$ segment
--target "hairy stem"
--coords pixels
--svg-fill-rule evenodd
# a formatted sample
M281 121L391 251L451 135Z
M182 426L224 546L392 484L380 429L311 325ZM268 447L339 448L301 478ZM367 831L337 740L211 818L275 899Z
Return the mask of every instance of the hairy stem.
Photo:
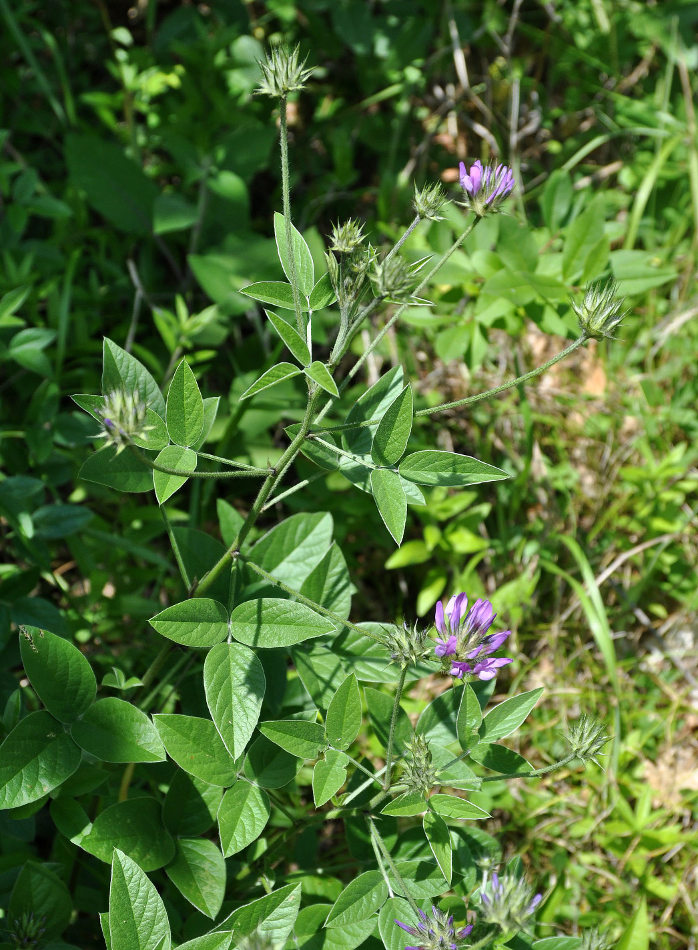
M291 212L290 207L290 181L288 155L287 105L286 97L281 97L280 102L280 141L283 209L285 224L287 251L290 271L290 281L292 288L297 327L298 331L303 338L305 338L305 329L303 321L293 245Z
M396 723L400 707L400 702L407 672L407 666L403 666L401 669L395 696L390 723L386 756L385 774L382 788L386 791L390 788L390 782L392 765L394 738Z

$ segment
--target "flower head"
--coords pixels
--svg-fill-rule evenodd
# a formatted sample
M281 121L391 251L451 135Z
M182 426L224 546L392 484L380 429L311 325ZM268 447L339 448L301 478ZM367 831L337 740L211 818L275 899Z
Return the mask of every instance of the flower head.
M598 281L590 285L587 289L582 303L578 304L572 301L572 307L577 315L580 327L586 336L596 339L610 338L614 339L614 332L628 312L628 308L624 310L625 298L618 296L618 286L615 281L611 280L606 282Z
M450 674L461 679L467 672L483 680L489 680L495 676L498 669L512 662L511 658L494 658L489 655L500 648L510 635L510 631L489 634L488 632L496 617L491 603L484 599L477 599L468 611L468 598L464 592L451 597L445 609L440 601L436 604L435 625L441 637L436 639L435 656L450 661Z
M292 49L281 46L270 48L263 60L258 63L262 72L262 78L259 83L256 91L261 94L268 95L274 98L286 98L289 92L303 88L313 69L305 67L306 59L301 60L299 45Z
M415 665L428 656L431 648L431 641L428 636L428 629L421 630L415 625L411 628L405 622L402 628L390 627L386 628L385 645L389 652L392 660L404 666Z
M468 171L462 161L459 165L459 178L460 184L464 191L464 205L480 217L498 211L503 202L513 190L515 183L513 172L507 165L498 164L495 169L488 165L483 168L482 163L477 159Z
M523 879L507 872L500 877L494 871L489 887L482 887L480 895L482 906L482 918L484 922L496 925L504 932L517 931L523 928L542 900L542 894L533 894L533 889Z
M611 941L603 932L596 928L585 931L582 937L581 950L609 950L612 945Z
M432 762L432 754L427 741L422 735L415 734L412 740L406 747L406 752L402 765L402 773L400 777L400 784L406 785L409 791L418 793L425 796L433 788L438 784L437 777L437 772Z
M331 250L344 254L348 254L356 250L363 242L365 238L363 231L363 225L356 220L351 218L341 224L337 224L333 226L331 237Z
M441 211L447 200L443 187L440 183L426 185L420 189L415 189L413 204L415 212L422 218L435 221L442 220Z
M419 938L419 942L413 945L407 945L404 950L458 950L461 941L470 934L473 928L473 924L455 931L453 924L454 918L433 905L429 915L420 909L419 914L420 919L415 926L407 925L395 919L395 923L402 929L413 937Z
M119 389L107 393L103 399L103 405L98 411L102 426L102 432L96 437L106 439L105 444L116 446L118 455L129 442L142 442L153 427L146 423L147 415L147 407L141 398L138 392Z
M578 720L570 725L566 739L570 746L570 751L583 762L592 761L600 765L597 757L611 737L605 734L605 728L603 724L588 715L582 715Z

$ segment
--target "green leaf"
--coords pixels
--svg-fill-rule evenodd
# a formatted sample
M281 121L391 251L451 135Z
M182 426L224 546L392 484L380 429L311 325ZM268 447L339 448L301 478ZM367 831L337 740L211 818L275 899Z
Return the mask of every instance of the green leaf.
M223 933L213 933L200 936L184 943L178 945L177 950L229 950L232 942L232 935Z
M237 779L235 763L222 741L213 722L207 719L179 714L156 714L153 719L168 754L182 769L209 784L227 787L233 784Z
M399 471L405 479L424 485L456 487L510 478L507 472L469 456L438 450L423 450L407 456L400 462Z
M193 448L199 450L208 438L216 419L221 397L218 396L214 397L207 397L203 399L204 419L202 433Z
M239 943L253 932L262 945L274 947L278 946L283 947L290 934L299 911L301 895L301 885L287 885L237 909L218 925L220 929L224 928L232 933L235 943Z
M291 223L291 238L298 288L305 297L309 296L313 290L314 282L314 269L313 260L307 244L298 230ZM274 216L274 229L279 259L287 279L291 282L292 278L291 260L288 250L288 237L285 216L275 211Z
M270 740L291 754L303 759L316 759L326 745L325 731L319 723L302 720L279 720L263 722L259 726L259 731Z
M225 793L218 812L218 821L221 845L225 859L238 853L258 838L266 826L271 813L269 797L265 791L248 781L239 780Z
M523 756L503 746L496 744L484 743L470 748L470 758L474 761L493 771L506 775L533 771L532 767Z
M399 545L403 538L406 521L407 507L407 501L400 477L397 473L389 469L374 469L371 473L370 479L371 489L377 508L386 527L395 541Z
M479 701L476 694L469 683L464 683L461 693L461 697L456 724L458 740L463 750L468 750L474 739L475 743L479 742L478 732L482 722L482 713Z
M163 820L168 830L174 835L187 837L192 836L201 836L214 825L223 794L222 787L211 785L181 770L176 770L163 803Z
M401 366L396 366L383 376L360 397L347 415L346 423L364 422L374 419L379 420L373 425L347 430L343 436L344 447L356 455L370 455L374 434L383 415L402 391L403 387L403 371Z
M172 378L168 392L166 408L166 422L169 435L173 442L182 446L188 447L196 444L202 433L204 420L204 411L203 400L195 377L186 360L182 358Z
M383 748L387 748L389 732L389 725L393 709L394 699L385 693L369 687L364 687L364 696L371 723L375 733ZM409 718L403 708L399 705L394 734L394 749L400 751L412 739L413 733L412 725Z
M352 594L355 589L351 582L350 576L344 556L335 542L331 546L322 559L303 581L299 589L301 594L323 607L330 610L344 619L348 619L350 611Z
M305 646L291 649L291 653L296 670L300 679L316 706L321 709L327 709L334 693L340 684L347 675L347 671L339 658L333 650L319 644L314 644L309 647Z
M645 895L643 894L633 915L616 946L616 950L648 950L650 943L650 928L647 910L647 900Z
M293 364L286 362L282 362L272 367L264 372L239 398L241 400L249 398L266 389L300 374L301 370Z
M351 673L342 683L333 697L328 708L325 720L325 731L328 739L331 744L341 750L348 748L356 738L360 729L362 720L361 699L358 683L355 674Z
M155 462L165 467L178 469L188 473L196 470L198 458L197 454L191 449L176 445L168 445L160 451L156 458ZM188 475L180 476L153 470L153 484L157 500L160 505L164 504L176 491L186 483Z
M33 860L28 860L22 867L15 881L6 911L6 922L10 927L13 921L29 917L41 922L40 946L47 946L47 942L59 937L68 925L72 914L72 902L70 894L64 882L45 865Z
M433 764L438 772L438 780L441 785L453 788L471 790L476 790L481 787L482 781L463 760L454 761L454 753L446 747L431 741L430 746Z
M79 768L81 752L70 736L65 733L61 724L46 711L41 710L30 714L20 721L0 745L0 809L16 808L36 801L59 786Z
M411 388L407 385L390 405L384 414L376 430L373 440L371 451L372 458L377 464L390 467L396 464L402 457L406 449L413 423L413 398Z
M450 886L452 878L452 851L449 830L442 817L429 810L424 816L423 821L424 832L432 852L446 881Z
M266 687L265 675L260 661L252 650L238 643L218 643L208 652L204 665L204 685L207 704L217 730L232 757L236 759L244 752L258 721Z
M506 700L489 711L484 718L480 730L480 741L489 743L508 736L518 728L524 721L537 702L543 692L543 687L538 688L518 695Z
M267 317L288 349L301 365L306 366L311 363L311 358L307 343L296 329L272 311L265 310Z
M220 497L216 502L217 513L221 536L226 547L230 548L237 536L240 529L244 522L243 516L230 504Z
M346 783L348 757L342 752L330 749L325 752L324 758L317 761L313 770L312 784L314 801L316 808L320 807L332 798L342 787Z
M211 647L228 637L228 611L221 603L208 598L192 598L164 609L148 622L156 631L167 638L185 646L194 647Z
M300 759L285 750L264 736L259 736L251 745L248 750L244 765L244 772L246 776L264 788L281 788L294 778L303 763Z
M148 716L137 707L126 701L115 697L97 700L87 711L82 718L71 725L71 735L81 748L99 760L114 763L129 763L165 761L165 751L156 729Z
M175 859L166 867L166 874L185 899L209 918L214 919L221 907L225 891L226 881L226 868L223 856L214 842L204 839L180 838L176 843Z
M102 390L104 394L121 389L127 392L137 392L144 404L154 410L162 419L166 415L166 403L158 385L152 375L141 362L108 338L104 338L103 347L103 361Z
M627 249L618 249L610 252L610 261L614 278L619 282L619 293L629 295L635 295L644 294L648 290L674 280L677 275L677 269L671 264L663 263L653 250L648 251Z
M386 950L404 950L405 944L405 932L394 921L399 920L409 926L414 926L417 921L417 917L407 900L399 897L392 897L387 900L380 909L379 918L379 931Z
M309 306L312 311L316 311L328 307L336 300L336 296L329 274L325 273L316 283L309 298Z
M457 729L456 725L460 695L458 688L453 688L440 694L421 712L414 731L430 740L447 746L457 740Z
M106 446L89 455L79 470L79 478L129 493L138 493L153 490L153 480L152 469L139 459L131 452L126 450L119 452L115 446Z
M324 390L336 398L339 394L336 384L327 367L320 361L315 361L304 370L306 376L318 384Z
M165 907L156 889L136 862L120 850L115 849L113 857L109 901L109 928L112 950L169 950L171 943L170 928Z
M231 616L231 634L240 642L259 648L274 648L290 646L296 643L335 632L334 624L307 606L282 599L272 598L263 598L258 600L244 602L235 608Z
M197 222L198 214L196 205L189 203L177 193L161 193L155 198L153 220L153 232L157 235L183 230L191 227Z
M562 259L562 277L568 283L574 282L583 272L586 260L593 252L597 245L603 241L604 235L605 199L602 196L591 202L582 213L578 215L566 230Z
M388 889L380 870L369 870L350 881L344 889L330 911L325 922L325 926L335 928L362 921L371 915L381 906L388 896Z
M172 860L175 850L174 840L166 830L162 822L160 802L150 797L136 797L109 806L97 816L88 835L82 839L80 847L105 863L110 863L114 848L118 847L141 866L144 871L156 870Z
M263 303L289 310L295 310L292 288L290 284L284 282L264 281L248 285L240 290L241 293ZM308 311L307 303L301 295L301 311Z
M396 862L397 870L406 886L407 890L416 901L431 900L437 895L441 895L448 887L441 871L430 858ZM402 889L399 880L393 874L392 879L393 890ZM392 872L388 869L389 878Z
M96 694L96 679L88 661L72 643L51 633L39 631L35 628L24 628L20 635L20 652L24 668L33 688L49 712L59 720L68 723L82 715L94 702Z
M50 815L56 827L62 835L76 845L80 847L82 840L91 832L92 824L87 813L75 799L62 796L53 800L50 805Z
M463 799L451 795L443 794L434 794L429 800L430 805L435 811L439 815L444 818L451 818L460 820L467 819L484 819L490 817L487 812L475 805Z
M399 795L381 809L381 814L399 817L410 817L422 814L427 810L427 803L422 795L417 792L408 792Z
M330 513L300 513L287 518L270 529L252 548L249 557L254 563L291 587L298 590L314 568L319 564L332 543L333 521Z

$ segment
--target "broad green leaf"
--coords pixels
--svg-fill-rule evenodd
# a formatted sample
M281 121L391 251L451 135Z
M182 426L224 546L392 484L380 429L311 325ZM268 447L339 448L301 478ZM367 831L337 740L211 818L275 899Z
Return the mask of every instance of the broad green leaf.
M322 559L303 581L299 589L300 593L317 604L330 610L344 619L349 617L352 593L355 589L352 583L344 556L337 544L333 542L330 548L325 554Z
M298 230L291 223L291 241L298 289L306 298L312 293L314 285L314 269L313 260L307 244ZM274 212L274 230L279 259L287 279L292 283L292 269L288 246L288 236L285 217L282 213Z
M114 763L128 763L165 761L165 750L151 719L137 707L126 701L115 697L108 697L97 701L89 708L82 718L71 725L71 735L81 748L99 760Z
M469 456L438 450L424 450L407 455L400 464L399 471L405 479L424 485L457 487L510 478L507 472Z
M289 310L295 310L292 288L290 284L284 282L268 281L252 283L241 289L241 293L263 303ZM301 309L306 312L308 308L307 301L301 295Z
M215 843L207 839L189 838L179 838L176 843L176 852L174 860L165 868L167 876L188 902L211 919L215 918L222 904L226 883L226 871L224 858Z
M377 508L386 527L395 541L399 545L403 538L406 521L407 507L407 500L398 474L390 469L374 469L371 473L370 479L371 489Z
M482 781L462 759L454 761L455 756L452 750L430 739L430 746L433 764L438 772L438 780L441 785L453 788L471 790L476 790L481 787Z
M156 631L167 638L185 646L196 647L211 647L228 637L228 611L223 605L209 598L192 598L164 609L148 622Z
M215 823L217 814L223 795L222 787L211 785L178 768L173 777L163 803L163 820L168 830L174 835L187 837L204 835Z
M33 688L49 712L61 721L69 723L83 714L94 702L96 694L96 679L88 661L71 642L48 632L43 632L34 628L24 628L20 634L20 652L24 668Z
M207 703L211 716L220 736L233 758L237 759L244 752L258 721L266 686L265 674L260 661L252 650L238 643L218 643L208 652L204 665L204 685Z
M484 819L490 817L487 812L475 805L463 799L451 795L443 794L435 794L429 799L430 805L435 811L439 815L444 818L463 819Z
M198 458L196 453L192 450L178 445L167 445L156 457L155 462L165 467L172 468L188 473L196 471ZM157 500L160 505L164 504L176 491L186 483L188 475L180 476L153 470L153 484Z
M336 295L334 290L328 272L318 279L310 295L309 302L309 306L312 311L316 311L329 306L336 300Z
M185 570L190 580L196 578L200 579L227 553L227 549L219 540L208 533L191 528L174 526L172 532L177 547ZM213 582L207 592L208 596L222 603L227 603L230 584L231 571L223 571L219 577Z
M452 688L437 696L420 714L415 731L431 741L444 745L448 745L458 740L456 723L460 699L460 688Z
M383 748L387 748L389 737L389 726L394 704L394 698L381 691L368 687L364 687L364 695L366 704L373 729ZM403 708L399 705L394 734L394 751L400 751L412 739L413 735L412 723Z
M115 849L113 858L109 900L109 929L111 941L111 950L169 950L171 943L169 923L164 905L156 889L136 862L120 850Z
M407 384L402 391L390 405L384 414L376 430L373 440L371 451L372 458L377 464L390 467L396 464L402 457L406 449L413 423L413 396L410 388Z
M355 675L351 673L343 682L336 692L328 708L325 720L325 730L327 738L332 745L341 750L347 749L357 737L360 729L362 720L361 699L359 688Z
M537 950L578 950L582 945L582 938L578 937L549 937L533 941L531 946Z
M648 251L627 249L618 249L610 252L610 261L614 278L618 281L620 294L635 295L644 294L648 290L674 280L678 274L676 268L673 264L663 262L653 250Z
M161 418L165 418L166 410L165 400L154 378L141 362L108 338L104 338L103 347L103 361L102 390L104 394L123 389L126 393L137 392L145 405L153 409Z
M371 638L354 629L346 629L333 641L332 652L347 666L347 671L352 670L360 682L387 683L396 683L399 675L396 665L389 661L385 648L375 637L385 638L388 633L397 632L397 628L392 624L384 624L372 622L365 622L357 625L360 629L365 631ZM414 679L429 675L433 672L433 665L422 664L413 668Z
M223 933L213 933L200 936L184 943L178 945L177 950L229 950L232 942L232 935Z
M160 801L149 797L135 797L109 806L97 816L88 835L82 839L80 847L105 863L110 863L113 851L117 847L140 865L145 872L155 870L167 864L172 860L175 850L174 840L166 830L162 822Z
M153 480L152 469L139 459L130 451L124 450L120 452L113 446L105 446L89 456L82 465L78 474L79 478L129 493L138 493L153 490Z
M334 624L303 604L275 598L264 598L257 600L244 602L235 608L231 616L231 634L240 642L259 648L273 648L290 646L296 643L335 632Z
M173 442L182 446L188 447L196 444L201 435L204 421L204 411L203 400L195 377L186 360L182 359L176 369L169 386L166 408L166 422L169 435Z
M575 218L566 230L562 259L562 278L569 283L574 282L582 273L587 259L604 237L605 199L602 195L592 201L584 211Z
M446 881L450 886L452 877L452 852L450 836L448 827L442 818L433 812L429 811L424 815L423 822L424 832L432 852Z
M383 376L360 397L347 415L346 423L356 423L376 419L376 424L347 430L343 436L344 447L358 456L364 455L370 456L373 437L381 418L403 389L403 370L399 364Z
M397 920L409 926L414 926L417 920L417 916L406 899L399 897L389 897L379 911L379 931L386 950L404 950L406 934L395 922Z
M388 896L388 889L380 870L370 870L360 874L348 883L331 909L325 922L325 926L335 928L359 922L365 919L381 906Z
M179 714L158 714L152 717L168 754L183 770L210 784L226 787L232 785L237 779L235 763L222 741L213 722L207 719Z
M410 817L422 814L427 810L427 803L422 795L417 792L408 792L399 795L381 809L381 814L399 817Z
M505 775L533 771L532 767L524 757L512 750L497 744L484 743L470 748L470 758L487 768Z
M267 370L240 396L240 400L247 399L264 390L293 377L301 373L301 370L293 364L286 362L281 362Z
M33 538L43 540L49 540L68 537L82 531L92 518L92 513L80 505L62 504L50 504L36 509L31 516L34 528Z
M543 692L543 687L538 688L518 695L506 700L492 709L485 715L480 730L480 742L494 742L509 735L517 729L524 721L537 702Z
M292 515L273 527L256 542L251 551L249 557L254 563L284 582L295 590L299 590L310 573L320 562L327 552L332 542L333 523L332 516L328 513L317 512Z
M217 926L231 932L236 943L240 943L242 939L254 933L256 938L262 945L274 947L278 946L283 947L290 934L299 911L301 895L301 885L287 885L248 904L238 908Z
M250 782L240 779L225 793L218 812L218 821L221 845L225 859L238 853L258 838L266 826L270 816L270 801L266 792Z
M316 762L313 771L312 783L314 802L317 809L328 801L342 788L346 781L347 766L348 760L344 753L330 749L325 752L324 758Z
M19 921L29 918L41 922L41 945L45 946L64 931L70 921L73 907L71 897L66 885L49 867L34 860L28 860L22 867L16 879L6 910L6 922Z
M244 521L243 516L230 504L220 497L216 502L217 515L221 534L224 544L229 548L233 544Z
M376 918L372 915L357 923L347 924L340 928L323 929L324 920L331 905L324 903L316 903L302 908L293 929L299 950L354 950L370 938L375 929Z
M432 900L435 896L440 895L447 889L447 884L440 869L434 863L430 854L428 859L419 859L396 862L397 871L415 901ZM392 884L395 891L402 888L396 875L392 877ZM388 868L388 877L392 874Z
M248 778L264 788L281 788L290 782L295 776L303 764L303 761L285 750L261 734L249 747L244 764L244 773Z
M309 647L305 645L291 650L293 661L300 679L312 700L319 709L327 709L335 691L347 675L347 670L340 659L332 649L319 644L314 644Z
M311 365L306 367L304 371L306 376L318 384L324 390L332 396L337 397L339 393L335 382L326 366L321 361L314 361Z
M75 799L61 796L51 801L50 808L51 819L61 834L75 845L80 846L82 841L90 832L92 828L92 823L86 811Z
M296 329L272 311L265 309L266 315L274 328L288 349L302 366L307 366L311 363L311 358L307 343Z
M482 712L478 698L469 683L464 683L461 692L461 697L456 724L458 740L464 752L479 741L478 731L482 722Z
M80 749L64 731L64 727L46 711L41 710L30 714L20 721L0 745L0 809L16 808L36 801L59 786L78 769L81 758Z
M270 740L291 754L303 759L316 759L326 744L325 731L319 723L302 720L279 720L260 723L259 731Z

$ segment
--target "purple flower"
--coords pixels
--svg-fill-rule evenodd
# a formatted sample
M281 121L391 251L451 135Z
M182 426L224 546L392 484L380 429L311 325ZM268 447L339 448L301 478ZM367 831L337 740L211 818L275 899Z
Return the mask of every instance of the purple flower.
M460 941L469 935L473 928L472 924L456 931L453 925L453 915L448 915L433 904L431 914L427 915L424 911L419 910L420 921L414 926L408 925L396 919L393 920L400 928L412 936L421 938L417 945L407 945L404 950L458 950Z
M491 658L490 654L499 649L510 635L510 630L492 634L488 632L496 617L491 603L485 599L477 599L468 610L468 601L465 592L450 597L445 610L441 602L436 603L435 624L442 637L437 638L434 652L439 659L452 658L450 672L453 677L461 678L466 674L471 674L482 680L492 679L499 668L511 662L511 658Z
M465 205L480 217L498 210L500 205L513 190L515 183L513 172L508 166L500 164L493 169L489 164L483 168L481 161L476 160L468 171L464 162L459 163L459 181L465 193Z
M489 892L483 887L480 894L483 911L483 919L489 923L496 924L504 931L519 930L525 927L528 920L542 901L542 894L533 894L533 889L522 879L508 872L501 877L493 871Z

